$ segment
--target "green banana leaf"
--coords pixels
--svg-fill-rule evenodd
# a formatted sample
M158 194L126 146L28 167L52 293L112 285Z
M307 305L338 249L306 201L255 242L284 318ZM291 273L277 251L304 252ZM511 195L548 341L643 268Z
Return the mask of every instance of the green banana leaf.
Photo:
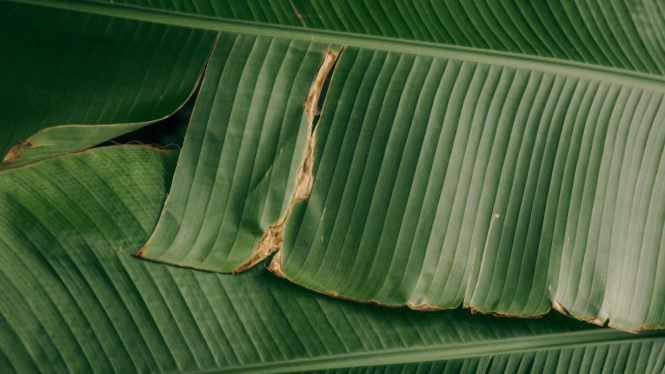
M158 24L2 1L0 5L0 72L0 153L4 158L0 169L18 166L41 159L84 149L159 120L170 115L185 103L196 87L217 35L212 31Z
M600 373L625 372L661 373L665 368L665 331L650 331L638 335L590 325L555 313L540 319L510 319L470 314L463 309L426 313L405 309L394 309L333 299L287 282L258 267L237 276L209 273L137 260L129 255L146 241L157 221L168 192L178 153L142 146L114 146L59 157L0 172L0 373L54 372L188 372L257 373L317 372L322 373L375 373L596 372Z
M14 13L28 12L128 22L153 27L223 31L219 48L214 54L190 126L170 196L156 229L139 255L145 258L213 271L242 271L280 247L281 229L272 234L276 240L263 253L259 242L286 221L284 246L273 261L270 269L307 287L336 296L423 309L453 308L461 303L477 311L520 316L541 315L553 307L576 318L634 331L664 326L663 265L663 138L661 108L664 60L661 39L663 13L657 3L567 3L538 6L521 2L487 10L462 7L435 8L439 23L420 23L409 6L383 7L384 3L333 2L337 16L313 3L249 2L250 13L229 2L232 12L205 12L204 2L173 3L173 10L264 22L260 24L123 5L63 0L26 0L46 7L0 2ZM348 44L333 72L320 121L301 105L321 74L326 49ZM26 162L85 148L130 128L89 138L76 130L61 135L70 144L32 158L11 156L8 161ZM524 360L549 367L549 353L489 360L455 361L454 365L478 365L479 370L497 368L513 359L519 369ZM642 365L658 372L660 342L643 355L632 341L618 349L631 352L624 365ZM314 181L311 200L295 204L291 220L285 220L297 199L298 173L314 160ZM587 350L559 352L560 346L536 348L530 336L524 346L585 358L580 365L606 365ZM115 100L81 106L68 99L51 107L59 114L65 107L98 111ZM197 31L211 39L207 49L199 46L203 59L182 64L198 75L217 33ZM356 364L376 370L421 370L393 366L378 368L392 352L375 361ZM409 362L457 359L437 352L431 356L410 356ZM373 25L359 6L385 9ZM287 4L303 27L270 26L266 23L294 25ZM222 140L228 136L254 146L227 145ZM445 135L443 147L433 146L433 132ZM191 350L196 367L213 367ZM300 62L274 57L302 52ZM563 317L551 316L543 319L549 328ZM193 80L178 104L183 104L197 80ZM183 363L167 370L194 371ZM282 159L274 150L289 145ZM293 82L292 91L275 82ZM310 25L303 16L317 15ZM270 207L261 212L256 200ZM7 105L8 111L20 109L21 105ZM266 17L257 17L257 3ZM105 348L85 347L105 352L116 343ZM285 113L282 121L271 110ZM324 368L302 364L305 370ZM274 174L273 163L284 171Z
M311 289L336 296L389 305L407 305L416 309L452 308L461 304L480 312L516 316L540 316L553 308L580 319L633 331L663 327L665 319L665 278L662 252L665 217L662 158L665 139L661 106L665 57L658 33L664 14L655 3L565 3L542 6L526 2L479 6L466 2L440 5L331 1L327 12L323 2L286 2L214 3L202 1L177 1L166 3L137 2L139 6L160 7L172 11L292 26L314 14L310 26L324 31L220 21L213 18L156 12L162 21L205 27L351 44L335 69L315 138L313 195L307 202L296 204L293 219L287 219L283 250L272 263L273 271ZM275 198L261 191L258 205L251 193L263 170L270 170L273 160L245 147L252 166L239 169L244 157L224 157L230 146L217 143L219 163L212 162L198 142L191 141L196 157L183 157L161 224L140 256L189 267L224 272L241 271L278 248L282 233L271 233L289 214L291 186L276 189ZM311 78L294 80L297 92L281 93L248 82L255 98L289 96L290 104L303 99ZM88 4L86 9L145 19L152 14L149 9L115 5ZM283 61L271 56L254 72L249 56L229 59L250 74ZM296 152L286 154L292 168L282 176L293 184L302 143ZM241 131L248 138L264 136L241 120L231 132ZM277 127L307 126L302 110ZM267 203L276 205L275 213L263 216L252 211ZM249 103L238 105L260 115L267 112ZM276 237L276 244L264 251L260 241ZM386 14L363 11L380 6ZM236 87L233 74L223 86ZM215 105L200 115L207 121ZM203 96L214 95L204 84ZM314 78L313 62L307 75ZM193 128L201 121L195 113ZM229 99L220 98L221 108Z
M174 179L174 183L159 223L154 233L138 255L143 258L199 269L226 272L235 272L245 269L262 260L271 252L275 227L280 227L290 208L291 197L295 194L300 165L310 137L313 114L307 112L303 106L327 46L320 43L223 32L211 57L185 140ZM314 93L312 103L318 102ZM330 63L321 66L329 69Z
M453 308L461 304L478 312L517 316L538 316L554 309L602 325L609 319L612 326L634 331L665 326L665 256L661 255L665 244L665 114L662 90L646 89L608 74L602 81L543 71L348 47L337 62L316 134L314 181L310 199L296 205L286 225L282 250L271 266L278 273L306 287L337 296L389 305L407 305L416 309Z
M499 55L515 58L512 54L544 57L658 75L665 74L665 55L662 32L665 27L665 10L660 2L653 0L600 1L584 0L547 1L527 0L485 1L458 0L454 1L410 0L251 0L245 1L223 0L172 0L166 1L144 0L113 0L113 4L120 9L124 5L150 8L191 15L199 15L207 18L190 17L182 23L213 26L208 17L261 23L282 26L277 30L291 30L295 27L304 29L315 38L345 38L344 43L357 45L379 41L422 47L435 45L458 46L452 50L470 52L477 49L511 53ZM251 23L236 23L247 26Z

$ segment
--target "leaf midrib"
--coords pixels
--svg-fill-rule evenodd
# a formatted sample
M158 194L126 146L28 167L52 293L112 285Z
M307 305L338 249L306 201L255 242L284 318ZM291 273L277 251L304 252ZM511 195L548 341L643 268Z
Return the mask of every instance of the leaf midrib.
M155 9L123 4L117 4L79 0L5 0L16 2L90 13L94 14L194 28L272 36L303 40L309 40L339 45L349 45L375 49L409 53L477 62L517 68L523 68L580 78L592 79L644 88L665 93L665 77L656 75L590 64L544 57L502 52L417 41L323 30L226 19Z
M633 334L605 328L601 329L521 337L429 346L424 347L391 349L372 352L353 353L291 360L234 367L218 370L202 371L197 373L251 373L262 374L281 373L374 366L439 361L529 352L594 345L617 343L642 342L663 339L664 331L649 331L639 334Z

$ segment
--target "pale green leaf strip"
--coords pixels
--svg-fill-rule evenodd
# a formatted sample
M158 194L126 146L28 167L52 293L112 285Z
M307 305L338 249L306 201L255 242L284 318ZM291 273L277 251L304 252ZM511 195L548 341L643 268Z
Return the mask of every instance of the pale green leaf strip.
M3 1L0 5L0 50L4 51L0 64L3 85L0 89L0 139L0 151L4 158L0 169L7 169L61 154L81 150L165 118L180 108L194 92L217 36L216 32L186 28Z
M223 33L207 67L207 72L196 104L175 175L173 186L156 230L148 242L137 255L141 258L209 271L228 272L243 270L266 257L282 236L270 227L280 226L290 210L290 202L296 188L296 176L303 160L312 129L312 124L304 105L327 47L323 44L304 41L242 34ZM319 98L317 94L310 106L314 108Z
M457 310L429 313L359 304L327 298L275 277L263 269L256 268L240 275L223 275L161 265L133 258L129 255L144 243L158 219L169 188L177 154L139 146L97 148L85 152L57 157L0 173L0 290L0 372L212 372L277 373L414 363L490 356L516 361L543 356L577 368L580 359L619 364L659 372L663 370L663 330L636 335L585 324L560 315L550 315L538 320L502 319Z
M75 152L86 149L106 141L141 128L156 122L163 118L135 123L122 123L106 125L62 125L50 127L39 131L20 144L11 148L0 166L0 170L18 167L33 162L67 153Z
M302 285L335 296L390 305L407 305L416 309L454 308L462 303L474 310L512 316L537 316L548 312L552 306L564 313L602 325L609 319L614 327L636 331L665 326L665 254L665 203L665 108L662 94L637 87L487 64L349 47L338 61L316 135L314 182L310 200L296 204L285 229L282 253L274 258L270 269Z

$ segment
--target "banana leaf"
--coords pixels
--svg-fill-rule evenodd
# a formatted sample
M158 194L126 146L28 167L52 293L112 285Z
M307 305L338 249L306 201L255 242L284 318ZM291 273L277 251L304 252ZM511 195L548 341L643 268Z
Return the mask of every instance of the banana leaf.
M336 54L327 50L327 45L305 41L223 32L210 60L185 139L183 149L174 178L174 184L155 232L137 255L142 258L204 270L224 272L240 272L266 258L272 251L272 243L281 239L273 233L281 227L290 210L291 200L304 198L297 195L306 173L301 162L307 150L319 92ZM311 104L304 108L303 102L309 95Z
M49 372L186 372L259 373L316 372L325 373L524 372L661 372L665 367L665 331L650 331L638 335L590 325L555 313L540 319L509 319L469 313L462 309L427 313L405 309L394 309L333 299L279 279L259 266L239 275L214 274L138 260L131 256L147 239L157 221L168 192L178 153L142 146L114 146L57 157L0 173L0 371L4 373Z
M407 0L251 0L239 2L232 0L113 0L113 6L129 11L147 8L166 11L162 15L180 13L183 24L198 24L215 29L213 19L223 19L228 24L222 27L237 27L269 29L273 26L275 31L289 31L298 35L297 28L314 38L341 38L346 43L356 45L372 43L376 46L395 43L405 48L436 46L454 51L469 53L481 49L487 54L514 59L521 55L589 64L662 76L665 72L662 31L665 27L665 10L660 2L652 0L601 1L583 0L549 1L526 0L488 1L459 0L455 1Z
M217 36L217 32L126 19L2 1L0 5L0 82L0 154L3 158L0 169L10 168L68 152L79 151L155 122L172 114L186 102L196 87Z
M461 304L480 312L519 316L539 316L553 308L577 318L632 331L663 327L665 318L663 267L663 148L665 143L661 106L665 60L661 40L663 12L654 2L601 3L573 2L545 4L521 2L480 6L470 2L430 5L414 1L416 8L395 2L328 2L335 12L321 10L321 2L287 2L299 22L313 14L313 23L295 24L284 2L255 2L239 5L199 1L145 2L135 6L114 3L29 0L34 3L81 12L220 31L226 40L208 68L212 83L202 85L201 110L192 116L192 136L186 139L170 197L157 229L139 255L145 258L212 271L241 271L283 246L271 264L272 270L305 286L334 296L419 309L451 308ZM262 157L261 138L281 149L267 133L284 130L304 134L283 163L279 187L254 190L252 181L268 181L278 155ZM295 93L274 84L296 68L267 74L287 60L274 57L287 43L296 50L312 47L318 58L306 58L307 74L294 80ZM321 71L328 47L341 54L328 85L319 119L294 104L305 100ZM298 170L312 169L314 182L310 200L297 204ZM242 120L248 116L265 116L271 105L292 110L286 121ZM219 139L241 132L248 146L227 145ZM265 216L248 192L257 191L259 201L274 207ZM246 42L251 51L243 53L230 40ZM231 120L216 120L221 107ZM260 242L275 237L265 251ZM239 98L241 103L229 108L228 101Z
M420 310L454 308L461 304L484 313L526 317L546 314L551 307L581 319L634 331L665 326L665 281L664 232L665 224L665 129L662 91L623 83L623 77L606 76L603 81L543 71L348 47L339 58L317 129L312 193L306 202L297 203L286 225L281 251L270 266L274 271L302 285L331 295L388 305L405 305Z

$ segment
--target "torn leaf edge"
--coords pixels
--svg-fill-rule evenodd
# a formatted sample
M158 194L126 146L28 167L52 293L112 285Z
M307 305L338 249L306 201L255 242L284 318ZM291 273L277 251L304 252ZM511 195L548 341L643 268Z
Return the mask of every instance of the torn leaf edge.
M281 249L284 227L296 203L308 199L312 189L314 178L313 174L314 162L314 152L316 145L316 134L318 126L315 121L317 107L326 78L332 73L333 69L345 47L343 46L336 52L329 48L324 52L322 61L305 100L303 106L309 122L308 135L302 161L296 173L296 183L286 211L281 219L267 228L259 242L250 260L232 271L233 275L247 270L277 251L275 258L281 258Z

